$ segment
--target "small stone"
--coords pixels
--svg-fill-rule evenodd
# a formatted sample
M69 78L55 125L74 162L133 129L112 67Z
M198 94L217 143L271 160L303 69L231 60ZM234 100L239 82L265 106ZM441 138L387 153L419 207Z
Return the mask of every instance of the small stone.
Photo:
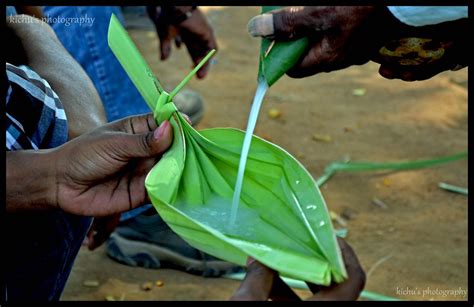
M151 282L147 282L143 284L142 283L141 289L145 291L148 291L152 289L153 285Z
M386 178L383 179L383 184L388 187L389 185L390 187L392 183L390 179Z
M268 113L269 117L273 119L276 119L281 117L282 116L282 112L279 109L275 108L271 108Z
M331 136L328 135L314 134L313 133L312 138L314 141L325 142L331 142L332 140Z
M156 286L158 287L162 287L164 284L161 280L157 280L155 283Z

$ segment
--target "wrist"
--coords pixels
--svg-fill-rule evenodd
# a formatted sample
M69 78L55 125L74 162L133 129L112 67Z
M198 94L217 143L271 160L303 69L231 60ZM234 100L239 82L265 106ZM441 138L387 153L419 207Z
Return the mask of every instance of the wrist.
M23 212L52 209L57 207L56 202L56 175L54 151L49 149L43 150L26 150L6 152L7 161L6 166L6 188L7 186L6 194L7 198L6 205L7 212Z

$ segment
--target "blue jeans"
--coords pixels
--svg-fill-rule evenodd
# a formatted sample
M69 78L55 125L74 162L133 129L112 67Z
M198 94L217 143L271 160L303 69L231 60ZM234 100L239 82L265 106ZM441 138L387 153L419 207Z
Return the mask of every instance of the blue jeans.
M119 7L113 6L44 6L43 11L45 16L49 21L59 39L67 50L84 69L93 82L101 98L109 121L120 119L132 115L148 113L150 109L108 46L107 39L108 27L111 15L115 14L120 21L124 23L123 17ZM123 213L121 217L122 221L133 217L149 209L152 205L146 205L139 208ZM79 23L73 23L57 22L64 20L81 17L89 22Z
M6 214L2 223L7 231L3 233L4 238L2 243L4 252L3 268L6 284L5 299L10 302L26 300L45 301L58 301L63 291L78 252L92 222L92 218L72 215L59 210L30 214Z
M62 293L76 257L85 236L91 225L92 218L72 215L59 210L50 210L42 212L36 212L32 214L2 214L0 223L3 227L2 254L4 258L2 266L3 275L5 284L1 294L2 301L36 300L41 301L57 301ZM55 145L59 146L67 140L67 129L58 129L52 133L58 133L59 138ZM39 130L46 130L50 125L50 121L38 121ZM15 15L17 11L12 7L7 7L7 16ZM33 112L29 109L25 109L24 113Z
M29 214L6 214L2 216L0 224L4 227L3 253L4 257L2 268L5 286L0 295L3 301L35 300L44 301L56 301L60 299L74 262L85 236L91 225L92 218L72 215L58 210ZM52 25L60 39L68 50L84 68L93 81L101 97L110 121L135 114L146 113L149 109L107 46L106 36L110 15L113 11L120 19L121 15L117 7L52 7L45 10L46 17L53 17L55 13L62 17L72 17L86 14L96 18L93 24L85 25L57 23ZM6 12L7 16L16 14L14 7L7 7ZM133 216L141 212L132 212Z

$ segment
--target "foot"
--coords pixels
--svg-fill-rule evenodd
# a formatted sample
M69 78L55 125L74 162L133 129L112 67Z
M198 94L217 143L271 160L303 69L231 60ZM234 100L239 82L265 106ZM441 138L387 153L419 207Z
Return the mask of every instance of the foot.
M207 277L218 277L225 274L243 271L241 267L231 263L218 259L192 247L172 231L166 223L157 215L149 215L141 214L136 217L121 223L114 233L108 239L106 248L108 256L117 261L128 265L154 269L163 268L167 268L178 269L196 275Z

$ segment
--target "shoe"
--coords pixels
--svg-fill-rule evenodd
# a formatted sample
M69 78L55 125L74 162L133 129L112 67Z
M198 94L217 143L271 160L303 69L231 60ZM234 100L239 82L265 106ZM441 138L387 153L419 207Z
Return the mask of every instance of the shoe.
M191 121L193 126L197 125L202 118L204 111L204 105L203 100L201 96L198 92L188 89L183 89L173 98L173 102L178 110L185 114L189 117Z
M159 215L146 215L142 214L121 223L107 241L106 250L109 257L121 263L129 265L153 269L164 268L178 269L195 275L199 275L205 277L218 277L223 275L232 273L243 272L243 268L235 264L227 262L209 255L191 246L172 231L166 223L161 219Z

